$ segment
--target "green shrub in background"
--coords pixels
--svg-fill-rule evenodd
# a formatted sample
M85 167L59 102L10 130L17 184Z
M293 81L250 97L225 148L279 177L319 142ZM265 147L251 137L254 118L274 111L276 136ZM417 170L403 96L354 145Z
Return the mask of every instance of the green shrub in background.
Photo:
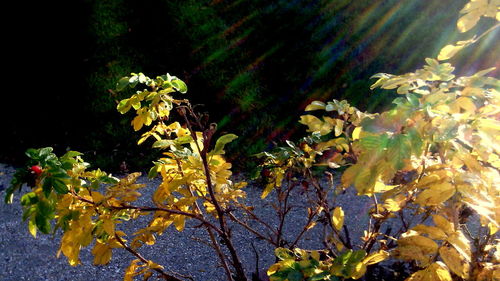
M119 169L119 163L126 161L129 165L145 168L134 144L137 138L123 127L124 121L115 118L113 108L124 96L111 94L108 90L114 87L112 82L137 69L147 73L163 73L171 71L190 84L194 94L191 100L194 105L204 104L206 112L210 108L218 108L210 116L218 122L220 131L236 132L241 137L227 147L233 159L246 158L287 138L299 138L304 130L295 123L304 107L313 100L348 99L353 106L372 112L384 109L394 97L386 94L368 95L370 83L364 77L383 70L398 73L408 72L419 65L422 57L433 57L445 40L439 32L433 32L438 27L448 31L449 38L458 37L453 32L453 13L435 11L458 11L465 2L452 0L426 2L411 0L404 4L397 0L381 1L241 1L232 4L224 1L171 1L157 0L141 2L125 0L97 1L78 1L78 15L73 15L83 35L77 44L83 52L74 55L83 63L76 71L81 71L84 82L79 82L70 100L63 86L49 92L44 100L56 100L60 103L78 102L80 113L67 115L64 122L60 121L59 108L55 106L47 112L37 112L54 125L53 132L45 137L44 145L57 144L56 150L62 152L68 147L78 147L87 153L93 163L114 170ZM21 134L26 123L18 122L13 128ZM471 65L462 57L457 58L458 65ZM13 146L23 147L29 144L13 142ZM491 54L482 54L486 61L491 60ZM32 146L41 138L33 137ZM416 18L413 11L420 11ZM68 87L76 86L68 81ZM145 156L155 153L146 151ZM24 139L15 135L13 139Z

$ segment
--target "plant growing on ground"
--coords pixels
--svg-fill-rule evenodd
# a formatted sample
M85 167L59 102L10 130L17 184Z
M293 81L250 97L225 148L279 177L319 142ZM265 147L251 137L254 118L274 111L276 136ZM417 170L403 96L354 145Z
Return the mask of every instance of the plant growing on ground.
M278 176L292 168L301 167L309 181L318 191L318 205L331 220L327 220L331 228L330 240L335 247L328 248L327 254L322 257L315 251L309 252L298 250L282 255L281 250L276 253L280 260L268 270L272 280L302 280L305 276L312 280L337 280L341 278L359 278L367 271L367 266L390 257L406 261L411 265L411 275L406 280L500 280L498 227L500 223L499 149L500 111L499 80L485 75L494 69L487 69L467 77L455 77L451 64L432 59L426 59L427 65L415 72L402 75L378 74L372 77L378 79L371 88L395 89L402 97L396 99L391 110L378 114L365 114L343 102L336 101L325 103L318 101L312 102L305 111L325 112L322 119L310 114L302 116L301 121L311 131L327 137L312 147L303 143L298 152L283 155L282 151L290 148L281 148L276 154L267 154L266 166L275 167L274 171ZM348 166L342 174L340 188L354 187L360 196L370 196L373 200L369 227L365 232L361 245L355 252L349 241L349 232L339 233L343 226L343 211L337 207L328 205L320 183L308 169L326 149L335 151L324 163L333 168ZM481 16L498 18L498 4L493 1L471 1L464 8L457 25L462 33L475 26ZM480 36L443 47L438 57L441 61L449 59L462 49L472 44L499 26L498 23ZM395 231L381 228L391 219L400 219L403 228ZM469 219L479 221L474 230L470 230ZM311 272L323 276L318 279L311 276ZM298 148L289 144L293 151Z
M27 182L31 190L20 198L30 233L63 231L59 254L66 256L70 265L78 265L80 249L93 244L94 265L109 263L114 248L123 248L136 257L125 271L124 281L140 276L147 280L154 274L166 280L183 280L189 277L166 271L163 267L140 254L141 245L152 245L170 225L182 232L187 220L195 220L204 228L228 280L248 280L232 238L229 223L238 224L250 234L274 245L277 262L267 270L270 280L338 280L362 278L370 268L390 258L406 261L411 275L406 280L495 280L500 278L498 231L500 220L500 189L499 185L500 151L499 129L500 97L498 80L486 76L490 69L465 77L454 77L451 64L428 58L423 68L403 75L377 74L373 88L396 89L401 96L395 100L393 109L379 114L363 113L344 101L312 102L300 120L312 134L295 143L287 140L287 146L259 154L267 181L262 194L263 198L275 191L278 201L273 205L278 215L278 225L274 227L254 213L252 207L242 204L239 199L245 197L244 182L235 183L230 180L231 164L224 159L224 146L237 137L231 133L217 137L216 124L207 122L206 115L196 112L187 100L176 97L188 91L186 85L175 76L165 75L152 79L141 73L122 78L117 85L118 92L133 87L137 92L118 104L117 109L122 115L134 108L136 116L131 122L135 131L150 127L139 139L139 144L154 138L153 147L164 150L164 156L155 162L148 176L163 178L148 206L136 205L143 185L136 183L140 173L133 173L120 180L100 170L89 170L80 153L71 151L58 158L49 148L27 150L29 161L27 168L18 170L6 195L6 202L12 202L14 192ZM350 237L348 226L344 224L344 210L335 201L351 185L362 196L371 197L370 222L359 244ZM286 218L292 209L289 199L297 188L301 188L307 203L304 223L294 239L286 239L283 231ZM462 31L468 30L482 15L491 16L492 2L472 1L463 10L464 16L458 21ZM305 232L323 225L323 249L304 250L297 247ZM119 222L149 215L150 222L132 235L119 228ZM313 169L324 164L333 169L344 168L338 186L334 180L337 174L326 172L327 180L323 181ZM439 55L438 60L447 60L457 49L446 46ZM400 220L401 229L383 228L392 220ZM253 220L263 226L267 232L258 231L247 220ZM476 231L470 229L467 220L479 220Z

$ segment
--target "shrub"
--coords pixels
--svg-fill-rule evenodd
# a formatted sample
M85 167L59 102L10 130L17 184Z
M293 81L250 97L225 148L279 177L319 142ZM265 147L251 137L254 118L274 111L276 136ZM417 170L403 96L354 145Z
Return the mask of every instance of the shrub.
M496 280L500 278L498 231L500 220L500 157L499 128L500 97L498 80L486 75L491 68L466 77L454 77L452 64L426 59L427 64L421 69L404 75L378 74L372 88L395 89L401 97L395 99L393 108L379 114L364 113L344 101L312 101L299 121L312 133L297 142L287 141L287 146L258 154L262 159L262 174L266 183L261 197L277 192L276 209L280 224L268 234L262 233L235 215L235 209L247 214L251 219L265 225L265 220L255 215L250 207L237 201L245 195L245 182L231 182L231 164L224 159L224 146L238 137L232 133L216 137L217 124L209 123L206 115L197 113L187 100L176 97L188 91L184 82L168 74L152 79L141 73L119 79L117 91L135 87L137 92L117 105L117 110L123 114L135 109L132 125L135 131L151 126L142 136L138 144L154 138L153 147L163 150L164 157L157 160L149 173L150 177L161 176L162 182L153 194L151 207L134 205L143 186L136 183L139 172L118 179L100 170L89 170L80 153L71 151L60 157L53 154L51 148L27 150L29 168L18 170L6 195L6 202L12 202L14 192L27 183L32 189L20 198L31 235L54 232L58 228L63 229L60 251L71 265L78 265L80 249L93 243L94 264L105 264L110 261L113 248L124 248L136 257L126 270L124 280L133 280L137 275L147 279L154 274L168 280L182 280L137 252L143 244L155 244L156 238L172 225L180 232L184 229L186 220L197 220L206 231L229 280L248 280L228 228L228 221L240 224L250 233L274 246L277 260L267 271L270 280L335 280L358 279L364 276L369 268L389 259L406 261L411 275L405 280ZM344 210L335 203L338 195L351 186L362 196L371 197L370 221L358 248L349 235L349 226L344 224ZM288 203L292 190L302 185L310 204L307 208L306 223L293 241L283 238L283 223L291 208ZM495 17L491 7L477 0L466 5L458 24L460 31L468 31L482 16ZM320 223L325 227L325 250L304 250L296 247L302 235ZM118 222L152 214L150 222L127 240L128 235L116 227ZM464 47L475 42L477 38L444 47L437 59L447 60ZM339 174L325 171L326 182L314 168L321 165L341 171L340 184L336 185L333 178ZM401 221L401 229L382 231L384 225L396 219ZM478 231L469 231L468 220L479 220ZM170 120L174 117L180 118L181 122Z

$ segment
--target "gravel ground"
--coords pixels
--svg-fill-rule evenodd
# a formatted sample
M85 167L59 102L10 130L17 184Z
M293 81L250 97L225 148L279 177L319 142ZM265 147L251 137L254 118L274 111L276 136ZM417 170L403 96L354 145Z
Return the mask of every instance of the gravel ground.
M113 258L107 266L92 266L91 246L82 250L80 256L82 264L75 267L70 266L62 254L60 258L56 257L61 235L38 235L36 239L29 234L26 223L21 221L22 211L19 201L19 193L15 197L15 203L11 205L3 204L4 189L8 187L14 168L0 163L0 194L1 198L0 209L0 280L5 281L24 280L39 281L37 280L78 281L122 280L124 270L135 257L122 249L113 249ZM143 256L165 266L166 271L174 271L181 274L190 275L196 280L218 281L226 279L213 250L203 243L207 238L203 229L198 227L193 222L187 224L186 229L180 233L172 227L158 239L154 246L144 246L139 250ZM274 261L273 249L267 242L258 240L238 226L233 226L233 240L249 275L255 271L256 261L254 252L251 246L253 243L259 254L259 266L261 270L268 268ZM339 197L338 203L344 208L346 216L345 223L350 227L350 235L353 242L357 241L368 222L366 212L369 206L368 200L357 198L352 190ZM276 199L273 192L264 200L260 200L261 188L254 182L245 188L247 195L246 202L252 202L258 215L276 225L276 215L271 205ZM286 222L285 233L294 234L301 230L305 219L305 210L297 208L297 211L291 212ZM322 226L317 226L301 240L298 246L305 249L319 249L323 247L321 240ZM129 234L139 227L146 225L148 217L121 224L119 228ZM159 180L150 180L142 176L139 181L148 185L143 191L143 197L147 198L158 184ZM292 196L291 205L304 206L305 197L297 190Z

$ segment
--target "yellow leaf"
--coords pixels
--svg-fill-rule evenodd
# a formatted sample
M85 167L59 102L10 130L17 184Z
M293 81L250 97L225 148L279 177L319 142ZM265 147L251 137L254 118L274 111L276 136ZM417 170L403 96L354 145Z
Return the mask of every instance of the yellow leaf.
M404 246L399 245L393 252L395 257L399 259L401 259L405 261L412 261L414 260L419 262L419 266L426 266L431 262L431 258L428 254L424 253L420 247L412 245L402 245Z
M380 193L388 191L393 189L399 185L387 185L382 182L383 181L377 180L379 181L376 181L375 185L373 188L373 192L376 193Z
M174 220L173 222L176 229L180 232L184 230L185 224L185 216L181 215L176 215L175 217L174 215Z
M108 233L109 235L113 235L115 230L115 224L113 220L108 218L104 220L103 221L103 227L107 234Z
M94 255L94 265L103 265L108 264L111 259L112 255L112 251L110 247L106 244L100 243L101 242L97 242L92 250L92 254Z
M135 131L136 131L140 130L143 126L144 122L141 115L138 115L132 120L131 124L132 124Z
M336 207L333 212L332 221L332 223L337 230L341 230L343 226L344 222L344 212L342 209L342 207Z
M462 49L463 49L464 46L457 46L453 45L449 44L451 45L447 45L443 48L441 50L437 58L437 59L441 61L450 59L452 57Z
M472 113L476 111L476 107L475 105L469 97L459 97L455 102L456 105L463 109L467 112Z
M356 177L361 167L360 165L353 165L345 170L341 177L341 181L342 185L343 188L347 188L353 184Z
M300 117L299 123L301 123L307 126L308 126L308 132L312 132L319 131L321 135L325 135L329 133L330 133L333 128L333 124L327 121L328 122L324 122L315 116L311 115L304 115Z
M471 29L476 25L479 20L481 16L481 12L477 10L473 11L470 11L472 12L466 14L459 19L457 23L457 27L460 32L466 32Z
M365 275L367 268L366 264L362 262L358 262L355 267L353 272L351 274L350 278L356 280L360 278Z
M370 265L378 263L383 261L389 257L390 255L390 253L386 251L382 250L380 250L377 252L372 253L364 258L362 262L367 265Z
M360 138L360 134L362 130L362 127L357 127L353 130L352 135L352 139L354 140L358 140Z
M432 206L441 204L446 201L454 195L456 190L452 184L448 182L443 183L435 184L430 187L430 188L425 190L418 194L417 199L416 197L415 203L426 206Z
M28 222L28 228L31 235L35 238L36 238L37 230L36 224L34 220L30 219Z
M103 201L104 197L102 194L96 191L92 191L92 198L94 203L99 203Z
M455 232L455 228L454 224L443 217L439 215L432 215L434 224L441 229L448 235L450 235Z
M445 240L447 237L446 233L440 228L434 226L430 226L419 224L412 228L412 230L416 231L422 234L427 234L431 239L438 240Z
M415 246L421 249L424 254L433 254L437 253L438 250L438 246L436 242L429 238L423 236L417 235L410 235L412 236L407 236L400 238L397 242L398 246L405 246L409 245L411 246Z
M133 281L134 278L133 277L137 275L136 270L141 267L139 264L140 260L138 259L134 259L127 268L125 272L124 278L123 281Z
M432 184L439 183L445 180L447 176L442 173L433 173L422 177L423 178L418 181L417 187L420 188L427 188Z
M444 246L439 249L439 253L444 262L451 271L462 278L467 279L469 275L470 265L465 259L455 248L449 247Z
M272 275L277 272L278 272L281 267L282 266L278 263L276 263L272 265L268 268L267 273L268 276Z
M390 212L396 212L400 210L406 203L406 196L403 195L403 194L399 194L393 198L389 198L384 201L383 207Z
M318 101L314 101L310 104L306 106L305 111L323 110L326 108L326 104L324 102Z
M273 190L274 186L274 183L270 182L272 183L268 183L264 189L262 195L261 194L261 199L263 199L267 197L269 193Z
M498 232L499 228L494 223L490 222L488 224L489 232L491 236L495 235Z
M316 250L312 250L310 254L311 254L311 258L315 259L313 260L319 261L320 259L320 253Z
M428 267L422 270L418 271L414 273L408 278L404 281L452 281L451 275L447 269L446 269L445 265L438 261L432 264Z
M148 260L147 265L149 268L154 269L163 269L164 267L150 260Z
M63 236L61 242L60 250L59 251L63 253L67 258L68 262L71 266L75 266L79 264L79 260L80 244L76 241L75 240L76 236L75 236L73 231L67 231Z
M453 233L448 237L447 242L451 244L469 263L471 260L471 248L470 243L469 241L461 231L457 231Z
M335 137L337 137L342 134L343 131L344 121L339 119L336 119L335 130L334 128L335 133Z

